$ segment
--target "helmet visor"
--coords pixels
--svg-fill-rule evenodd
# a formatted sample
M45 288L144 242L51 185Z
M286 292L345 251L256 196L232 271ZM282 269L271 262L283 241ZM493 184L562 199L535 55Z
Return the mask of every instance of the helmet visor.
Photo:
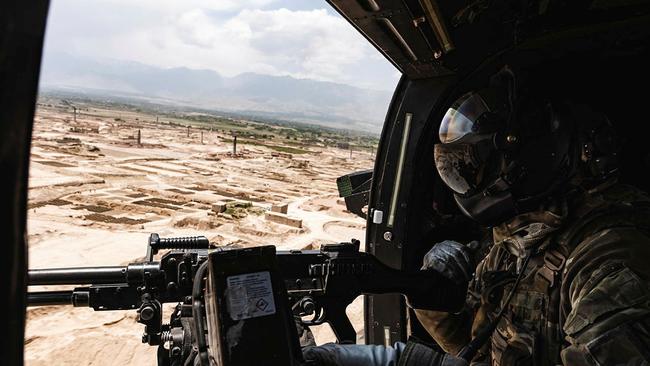
M447 111L442 120L439 130L439 138L442 143L449 143L457 141L476 130L476 122L479 117L490 110L489 109L482 97L475 93L467 93L458 99Z
M434 147L434 158L436 167L440 176L445 184L456 193L463 195L476 188L479 183L483 165L481 160L475 150L476 145L464 144L436 144Z

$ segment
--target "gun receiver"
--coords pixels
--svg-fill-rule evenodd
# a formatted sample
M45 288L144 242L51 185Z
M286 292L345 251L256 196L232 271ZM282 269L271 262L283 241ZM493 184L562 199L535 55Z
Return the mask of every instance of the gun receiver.
M204 237L163 239L156 234L151 234L147 251L148 261L121 266L30 270L28 274L29 285L90 285L67 291L45 291L28 293L28 306L53 305L87 306L99 311L137 309L139 322L146 326L142 342L157 346L167 342L172 342L170 350L177 346L183 356L191 351L177 329L188 325L181 320L192 317L192 290L197 270L208 258L209 241ZM400 293L407 296L412 304L415 300L417 307L445 311L456 311L462 306L465 296L465 289L454 286L434 271L404 272L386 266L370 254L359 251L359 240L353 240L349 243L323 245L320 250L296 251L277 251L276 256L280 273L284 280L289 304L294 315L301 318L305 326L329 323L339 343L356 343L356 333L345 312L346 307L360 294ZM162 303L178 303L170 324L162 324ZM153 261L153 256L159 249L171 249L158 261ZM214 248L213 250L238 250Z

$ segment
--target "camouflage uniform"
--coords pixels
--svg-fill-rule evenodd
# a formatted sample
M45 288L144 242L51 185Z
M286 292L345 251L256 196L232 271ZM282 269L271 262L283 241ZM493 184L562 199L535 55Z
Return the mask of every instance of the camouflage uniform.
M494 242L477 268L475 277L470 284L466 309L457 314L416 310L417 316L434 338L445 351L455 354L470 340L470 336L487 323L501 307L513 285L518 271L529 252L533 253L519 286L489 342L473 361L502 366L525 365L648 365L650 361L650 234L650 199L643 193L631 187L615 185L569 200L564 205L520 216L493 229Z

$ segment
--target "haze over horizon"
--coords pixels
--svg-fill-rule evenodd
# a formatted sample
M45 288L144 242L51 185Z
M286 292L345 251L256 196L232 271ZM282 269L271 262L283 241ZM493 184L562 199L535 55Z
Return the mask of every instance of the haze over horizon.
M51 5L44 50L41 86L70 86L170 99L196 106L227 110L278 113L288 119L320 124L357 123L356 129L380 128L400 73L371 44L325 2L320 3L291 0L226 0L206 3L202 1L146 0L131 2L120 0L105 0L89 2L81 0L54 0Z
M247 72L231 77L224 76L213 70L198 70L185 67L162 68L131 61L102 60L98 61L76 57L63 53L51 53L47 64L42 67L40 85L41 91L61 90L87 96L104 97L117 97L172 106L192 107L219 112L237 113L251 117L262 117L377 133L381 128L392 92L358 88L345 84L307 79L298 79L291 76L275 76Z

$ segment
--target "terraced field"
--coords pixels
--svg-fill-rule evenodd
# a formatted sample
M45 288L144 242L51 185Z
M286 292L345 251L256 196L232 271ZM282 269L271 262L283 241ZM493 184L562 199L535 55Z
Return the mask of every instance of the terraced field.
M29 241L29 266L33 268L124 264L144 257L147 237L154 231L162 236L205 235L215 244L250 246L271 244L283 249L313 248L328 242L346 241L352 238L364 239L364 221L346 211L336 192L335 178L346 173L372 167L372 158L368 152L356 152L351 160L349 150L315 145L301 146L299 155L292 155L286 141L270 139L253 144L239 143L237 153L232 152L232 136L223 129L216 131L204 125L190 127L156 122L157 116L143 112L113 110L98 106L86 105L75 119L64 105L49 104L39 106L34 129L30 178L28 225ZM89 309L61 307L43 307L29 309L26 345L26 360L28 365L67 365L155 364L155 349L140 344L141 325L135 323L135 312L94 312ZM303 220L300 228L267 221L263 213L280 204L288 204L288 216ZM361 302L357 302L348 309L358 327L361 321ZM331 341L332 335L326 328L315 331L318 342ZM214 212L213 205L225 205L231 208L223 212Z

